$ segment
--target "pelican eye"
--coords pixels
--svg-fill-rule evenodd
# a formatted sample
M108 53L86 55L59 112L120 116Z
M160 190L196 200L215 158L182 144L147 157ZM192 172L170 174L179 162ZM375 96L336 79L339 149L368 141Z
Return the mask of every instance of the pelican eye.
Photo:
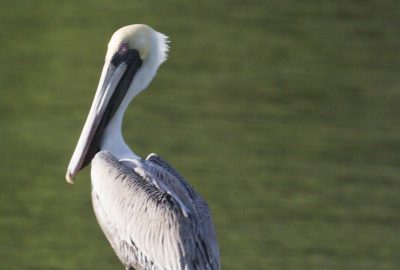
M119 45L117 52L120 54L124 54L129 50L128 46L128 43L123 43Z

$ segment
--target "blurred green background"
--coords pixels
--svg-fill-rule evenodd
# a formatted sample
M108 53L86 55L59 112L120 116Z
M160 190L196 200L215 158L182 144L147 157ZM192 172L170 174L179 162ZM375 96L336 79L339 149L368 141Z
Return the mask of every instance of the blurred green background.
M2 0L0 12L0 115L0 255L1 269L123 269L99 228L91 209L89 169L81 173L73 187L65 182L64 175L94 95L106 50L106 45L112 33L121 26L134 23L145 23L170 36L171 50L169 60L161 67L152 85L134 101L127 113L124 124L124 133L127 141L140 156L155 152L168 159L195 187L206 199L211 207L220 245L222 266L228 269L400 269L400 106L400 1L160 1L28 1Z

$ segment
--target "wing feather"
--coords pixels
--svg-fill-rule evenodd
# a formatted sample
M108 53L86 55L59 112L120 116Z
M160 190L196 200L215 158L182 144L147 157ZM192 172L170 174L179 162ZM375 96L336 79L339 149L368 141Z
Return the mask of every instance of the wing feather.
M151 179L147 179L130 167L119 161L108 152L99 152L92 161L92 196L95 213L101 227L116 253L125 266L137 269L172 269L176 270L205 269L219 269L219 253L212 224L210 217L199 217L199 210L209 214L208 207L205 203L173 168L164 162L152 162L151 158L143 162L143 169ZM182 204L189 209L189 214L185 215Z

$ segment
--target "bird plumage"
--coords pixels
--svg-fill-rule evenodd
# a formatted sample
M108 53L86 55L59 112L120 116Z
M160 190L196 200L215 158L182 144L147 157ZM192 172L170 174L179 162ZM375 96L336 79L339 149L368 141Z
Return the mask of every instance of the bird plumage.
M108 152L99 152L92 161L92 199L96 216L107 238L120 259L126 267L136 269L199 269L210 270L219 269L219 254L215 240L215 234L211 221L208 205L178 173L165 161L154 153L146 159L140 162L153 177L147 179L135 171L136 167L128 162L121 162ZM178 200L184 202L186 207L190 209L186 215ZM160 184L173 191L174 195L160 188Z

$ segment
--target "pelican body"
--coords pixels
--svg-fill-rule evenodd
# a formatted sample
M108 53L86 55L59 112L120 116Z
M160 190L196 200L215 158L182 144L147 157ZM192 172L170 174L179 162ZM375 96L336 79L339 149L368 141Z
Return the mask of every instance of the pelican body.
M145 159L138 157L124 141L121 131L124 112L133 98L148 86L160 66L166 59L168 49L166 36L145 25L129 25L116 31L109 42L105 62L94 99L77 145L68 167L66 178L69 183L73 183L78 172L91 162L92 198L93 208L99 224L109 242L126 269L145 270L193 270L220 270L219 251L208 205L168 162L156 154L151 154Z

